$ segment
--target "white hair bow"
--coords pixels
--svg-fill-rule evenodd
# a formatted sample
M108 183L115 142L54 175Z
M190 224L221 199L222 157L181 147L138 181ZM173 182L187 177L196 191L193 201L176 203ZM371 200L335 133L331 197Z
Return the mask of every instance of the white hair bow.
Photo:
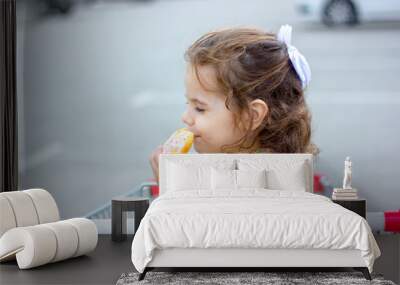
M297 49L297 48L291 45L291 41L292 27L289 25L282 25L277 35L277 40L286 44L290 60L300 79L301 80L303 89L308 85L311 79L311 71L308 63L306 59Z

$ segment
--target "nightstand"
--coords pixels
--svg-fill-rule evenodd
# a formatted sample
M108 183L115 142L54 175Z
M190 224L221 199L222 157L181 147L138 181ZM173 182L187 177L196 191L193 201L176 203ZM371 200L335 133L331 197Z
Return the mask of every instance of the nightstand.
M347 209L352 211L356 213L364 218L366 218L366 199L345 200L336 200L332 199L333 202L338 204Z
M127 236L127 217L126 212L130 211L134 211L135 215L134 235L138 228L140 223L146 212L149 206L150 198L142 197L116 197L112 199L112 241L121 241L126 240Z

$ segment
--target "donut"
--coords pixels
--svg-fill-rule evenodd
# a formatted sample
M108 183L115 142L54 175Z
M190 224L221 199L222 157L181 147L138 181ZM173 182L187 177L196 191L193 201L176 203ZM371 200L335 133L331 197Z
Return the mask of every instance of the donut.
M193 143L194 136L192 132L188 131L186 128L182 128L175 131L164 144L163 147L163 153L176 154L181 153L183 154L188 153Z

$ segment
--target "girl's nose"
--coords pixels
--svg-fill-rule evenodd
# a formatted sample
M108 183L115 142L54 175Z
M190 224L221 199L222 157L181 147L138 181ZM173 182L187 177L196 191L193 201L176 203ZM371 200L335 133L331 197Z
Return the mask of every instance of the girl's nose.
M181 118L183 123L187 125L188 126L192 126L194 123L193 117L192 119L190 115L189 117L188 111L185 111L182 116Z

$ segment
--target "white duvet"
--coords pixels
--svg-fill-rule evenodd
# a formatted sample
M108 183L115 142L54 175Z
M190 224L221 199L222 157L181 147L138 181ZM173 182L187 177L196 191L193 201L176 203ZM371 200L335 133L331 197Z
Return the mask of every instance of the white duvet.
M154 250L168 248L274 248L359 249L367 267L371 273L374 261L381 254L369 226L365 219L354 213L334 203L326 197L305 192L252 189L244 190L229 192L208 193L195 191L173 192L164 194L153 201L139 227L132 244L132 261L136 269L141 273L152 259Z

